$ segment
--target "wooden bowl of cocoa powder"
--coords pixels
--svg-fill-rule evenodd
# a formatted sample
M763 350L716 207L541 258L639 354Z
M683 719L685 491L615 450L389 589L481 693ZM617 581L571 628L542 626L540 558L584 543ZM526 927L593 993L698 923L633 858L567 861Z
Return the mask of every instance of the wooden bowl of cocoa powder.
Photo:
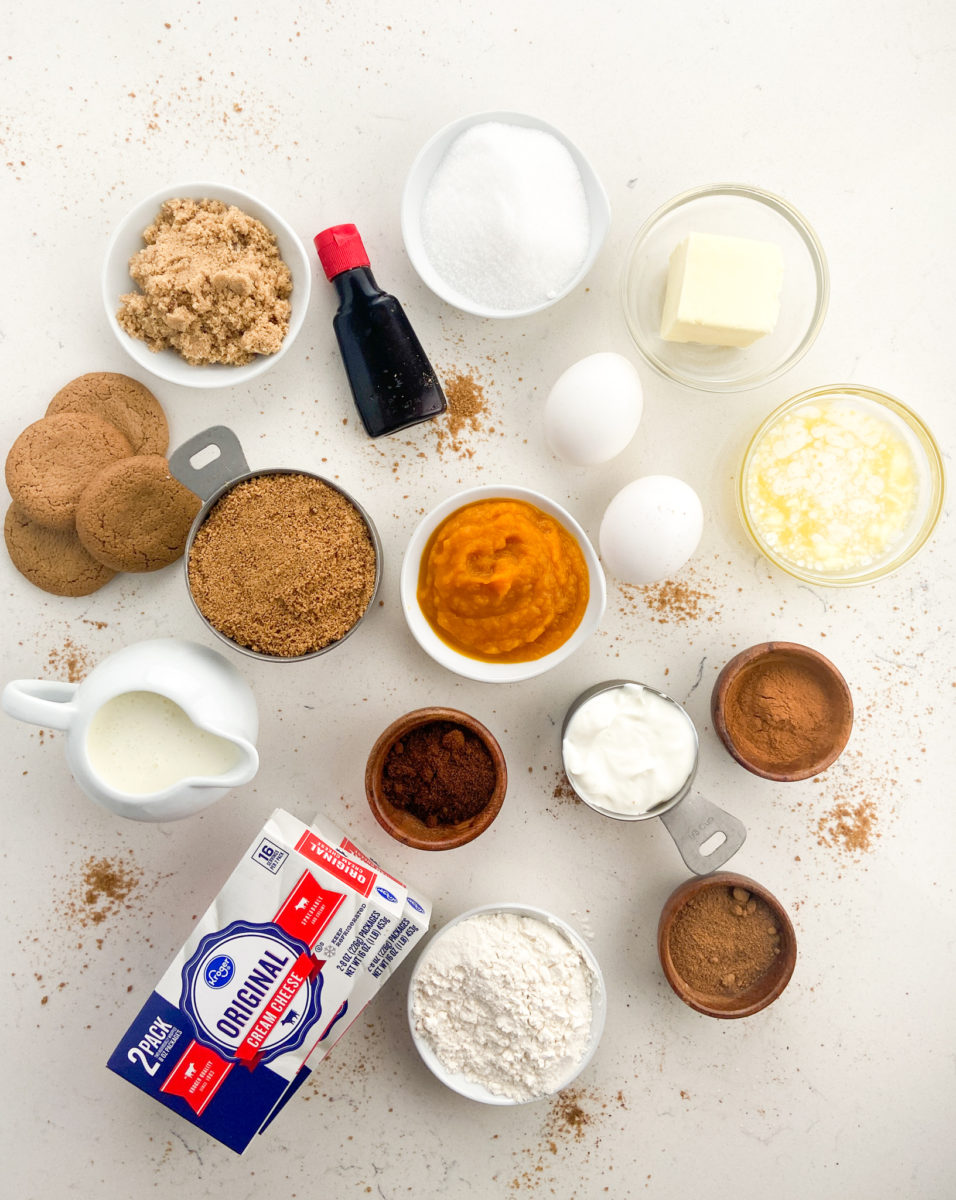
M466 713L454 709L432 706L409 712L387 727L369 752L365 775L366 796L375 819L391 836L409 847L426 850L445 850L459 847L475 839L491 825L501 808L507 786L507 770L504 756L496 739L484 725Z
M715 731L732 757L753 774L779 782L799 781L823 772L839 757L848 742L853 722L853 705L849 687L837 667L818 650L793 642L768 642L752 646L733 657L719 673L711 696L711 711Z
M711 875L687 880L668 897L661 913L658 929L658 952L663 972L672 989L683 1002L706 1016L729 1019L748 1017L764 1009L781 995L793 974L797 956L795 931L784 907L766 888L748 877L730 872L717 872Z

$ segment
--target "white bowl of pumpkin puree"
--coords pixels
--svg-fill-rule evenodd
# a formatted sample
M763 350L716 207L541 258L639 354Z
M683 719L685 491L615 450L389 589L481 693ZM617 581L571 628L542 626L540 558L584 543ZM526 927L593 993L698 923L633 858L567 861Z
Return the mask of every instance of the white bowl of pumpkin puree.
M497 485L469 489L442 502L421 521L411 538L403 561L400 588L404 614L415 640L435 661L461 676L483 682L517 682L544 673L565 660L597 629L606 604L606 584L598 557L583 530L566 510L542 494L519 486Z

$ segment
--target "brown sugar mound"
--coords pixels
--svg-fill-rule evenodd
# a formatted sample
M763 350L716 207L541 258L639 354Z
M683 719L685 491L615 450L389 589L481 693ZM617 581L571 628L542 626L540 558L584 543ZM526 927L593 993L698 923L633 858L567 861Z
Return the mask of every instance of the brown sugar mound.
M359 511L342 493L315 477L290 473L260 475L236 485L216 503L195 536L188 559L190 589L197 605L208 621L225 636L250 649L273 656L293 657L315 652L342 638L359 620L371 602L376 580L376 553L367 527Z
M142 292L122 295L116 319L123 329L155 352L175 348L190 365L245 365L258 356L277 353L287 332L291 310L292 276L279 251L275 235L262 223L235 207L216 200L172 199L163 204L155 221L143 233L146 246L130 258L130 275Z

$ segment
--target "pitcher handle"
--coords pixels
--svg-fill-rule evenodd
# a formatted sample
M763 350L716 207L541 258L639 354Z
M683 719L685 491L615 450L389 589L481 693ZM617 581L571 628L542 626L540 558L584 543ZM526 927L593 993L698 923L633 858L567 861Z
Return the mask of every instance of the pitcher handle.
M76 714L76 706L71 703L79 684L49 680L15 680L7 684L0 699L0 704L5 712L19 720L57 730L68 730Z
M661 819L673 840L685 863L695 874L705 875L722 866L740 849L746 839L746 828L739 819L697 794L688 794L673 808L661 814ZM700 847L716 834L722 834L725 839L706 854L701 853Z

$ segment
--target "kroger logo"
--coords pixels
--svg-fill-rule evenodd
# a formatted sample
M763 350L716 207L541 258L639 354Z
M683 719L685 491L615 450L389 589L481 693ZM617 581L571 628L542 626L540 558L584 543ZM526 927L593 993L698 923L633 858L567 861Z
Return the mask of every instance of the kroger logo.
M396 897L383 887L379 886L375 889L386 901L394 903L396 902Z
M204 978L207 985L213 988L220 988L228 984L235 972L235 964L232 958L223 954L210 960L204 973Z
M413 909L421 914L424 914L424 908L416 900L411 897L407 897L408 903Z

